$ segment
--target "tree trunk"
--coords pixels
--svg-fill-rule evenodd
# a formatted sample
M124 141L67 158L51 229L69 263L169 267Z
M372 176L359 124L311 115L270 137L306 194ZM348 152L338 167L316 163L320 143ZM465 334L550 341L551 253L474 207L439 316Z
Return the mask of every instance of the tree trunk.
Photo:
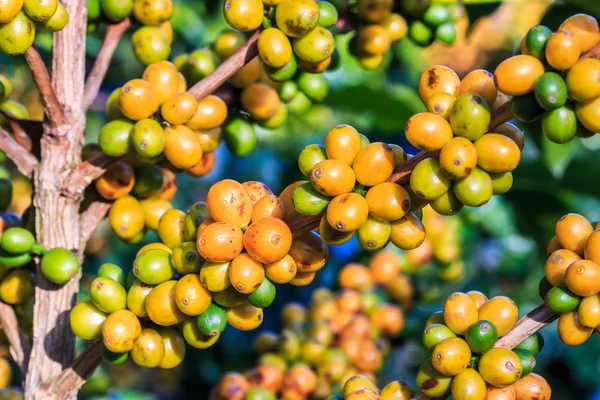
M36 209L36 239L47 248L64 247L78 254L80 261L83 248L80 243L79 212L81 200L69 198L64 195L65 182L72 171L81 161L81 149L84 141L85 113L83 109L83 100L85 72L85 45L87 5L84 0L63 0L69 16L69 22L63 31L54 34L52 69L52 86L66 116L67 123L62 126L54 126L46 122L41 143L41 156L40 165L34 176L34 205ZM26 400L54 397L52 393L45 393L41 390L44 383L57 375L73 361L75 354L75 338L70 328L69 313L76 301L79 285L80 274L64 285L53 284L44 277L38 265L34 313L33 343L25 387Z

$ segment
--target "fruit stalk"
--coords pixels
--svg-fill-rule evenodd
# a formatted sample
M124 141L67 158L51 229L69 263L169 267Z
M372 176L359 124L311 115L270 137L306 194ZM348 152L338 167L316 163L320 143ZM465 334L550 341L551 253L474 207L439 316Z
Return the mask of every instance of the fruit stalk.
M511 349L520 344L523 340L551 323L560 316L551 312L545 305L541 305L519 320L508 334L501 338L496 342L495 347L501 347Z
M28 51L33 74L45 100L46 112L48 117L40 143L41 155L39 167L34 175L34 193L36 240L46 248L64 247L78 255L81 263L83 250L80 246L79 211L81 200L69 198L63 194L73 169L81 163L81 152L85 134L85 112L83 108L85 73L85 51L87 3L77 0L64 0L64 5L71 20L63 30L53 35L52 72L51 86L46 70L41 68L36 51ZM80 272L65 285L57 285L45 278L38 262L37 269L34 311L33 342L24 389L26 400L41 398L41 385L59 375L64 367L71 364L75 356L75 338L70 328L68 315L76 300L79 287ZM60 393L48 393L45 398L56 398ZM51 93L56 94L56 103L52 98ZM55 109L59 103L63 109Z
M43 398L54 398L59 400L66 399L75 398L79 389L93 373L97 367L101 364L102 360L100 351L102 344L102 340L96 340L84 351L76 358L72 365L61 372L58 376L48 383L43 385L40 390L39 396Z
M557 319L559 315L552 313L545 305L541 305L530 312L518 321L508 334L499 339L496 343L494 347L501 347L511 349L515 347L532 334L542 329ZM434 400L434 399L422 393L418 393L412 400Z
M81 247L84 248L86 243L90 238L100 223L104 218L110 209L112 204L104 201L93 201L86 210L82 212L79 219L80 227Z
M10 343L10 352L13 359L19 366L23 372L27 370L27 363L30 352L30 346L28 340L20 329L14 309L10 306L0 301L0 325Z
M0 150L4 151L9 159L11 159L15 164L20 172L27 177L31 178L34 170L38 165L38 161L33 154L19 144L8 132L1 128L0 129Z
M124 33L131 25L130 20L127 18L119 23L108 25L102 46L97 56L91 71L86 82L84 94L84 109L87 110L98 95L100 88L106 74L115 51L120 40Z
M245 44L241 47L209 75L195 84L195 85L188 89L187 93L193 95L198 101L212 93L222 85L246 64L258 55L258 50L257 42L262 30L258 29L248 40Z
M81 197L86 187L92 183L96 179L103 175L110 166L115 162L119 160L119 158L111 157L101 152L94 155L84 162L72 171L65 186L64 193L67 197L77 198Z
M60 103L52 86L50 77L47 69L39 53L33 45L26 52L24 56L30 68L35 82L38 87L44 107L45 113L51 123L55 128L65 124L66 122L64 111ZM60 133L59 129L56 133Z

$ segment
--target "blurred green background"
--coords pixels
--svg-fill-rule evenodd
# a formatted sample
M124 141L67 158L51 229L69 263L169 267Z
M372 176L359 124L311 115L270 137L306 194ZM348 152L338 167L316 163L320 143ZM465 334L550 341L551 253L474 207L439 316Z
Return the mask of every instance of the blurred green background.
M513 53L525 31L541 21L553 30L567 17L578 12L588 12L600 19L600 0L576 0L560 4L545 0L519 0L502 3L485 1L465 1L471 27L453 48L437 44L424 51L405 39L396 44L379 71L363 72L347 52L348 34L337 37L343 65L340 70L326 73L331 90L323 104L316 105L303 117L292 116L285 126L273 131L259 130L259 145L253 153L243 158L231 156L223 143L217 151L217 162L213 171L201 180L179 175L179 190L173 204L183 210L193 203L204 199L210 185L223 178L263 181L277 194L288 184L303 177L297 168L296 157L306 144L322 142L329 129L339 123L351 124L371 140L399 144L412 154L418 153L404 138L404 124L411 115L424 109L416 91L419 75L429 64L442 63L452 67L462 76L471 69L484 68L492 71L500 61ZM557 218L568 212L579 212L590 220L600 220L600 135L584 140L577 138L565 145L552 144L542 135L539 122L520 126L527 135L521 163L514 173L514 186L507 194L478 209L466 209L461 212L461 239L467 275L459 284L443 284L431 277L431 269L424 268L416 273L417 305L407 313L407 328L394 342L394 349L380 375L380 383L402 378L413 383L416 369L429 356L419 341L424 322L431 312L438 310L447 295L456 290L480 290L490 296L502 294L515 299L523 315L540 303L537 286L543 272L546 245L552 236ZM205 399L212 384L227 370L243 371L255 361L251 343L257 332L241 332L229 327L214 348L202 351L189 348L183 365L170 371L142 370L130 362L120 366L100 368L80 394L96 398L119 398ZM569 348L559 342L554 325L542 331L547 346L537 359L536 371L548 379L555 400L600 400L600 335L595 335L583 346ZM172 22L176 35L170 58L206 45L227 26L222 16L220 0L178 0ZM265 321L260 329L279 330L279 309L290 300L307 302L313 289L319 286L335 287L337 270L349 260L369 260L354 240L342 246L331 248L331 259L312 285L305 288L286 288L278 291L276 302L265 311ZM144 69L134 58L127 36L121 41L99 97L89 113L86 131L88 142L94 142L105 120L103 104L109 93L129 79L139 77ZM129 271L139 247L158 238L149 234L141 245L128 246L111 237L108 226L103 225L94 239L95 252L85 259L84 271L92 275L103 262L114 262ZM15 83L17 96L40 118L41 111L27 70L21 58L1 57L0 70L10 75ZM88 37L87 53L91 64L101 45L103 30ZM47 58L52 37L39 34L35 41Z

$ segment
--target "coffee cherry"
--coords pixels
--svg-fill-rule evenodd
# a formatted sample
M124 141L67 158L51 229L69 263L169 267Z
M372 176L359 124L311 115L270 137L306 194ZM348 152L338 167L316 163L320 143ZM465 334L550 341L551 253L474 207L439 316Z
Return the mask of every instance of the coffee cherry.
M451 185L451 181L443 172L440 166L440 162L436 159L432 158L427 158L418 163L414 169L410 177L410 186L412 190L418 197L431 201L436 199L448 191Z
M23 0L3 0L0 9L1 9L0 16L0 23L4 24L9 22L13 20L21 10L23 6Z
M460 80L454 71L447 67L439 65L431 67L424 71L420 78L419 85L419 94L422 100L425 102L434 94L440 92L447 93L455 97L459 96Z
M156 62L167 60L170 53L170 44L167 37L161 28L152 26L142 26L133 33L131 41L134 54L139 62L140 62L144 65L150 65Z
M543 25L539 25L531 28L523 40L522 49L523 54L531 55L542 61L546 60L545 59L545 52L548 39L552 36L552 31L547 27Z
M373 186L383 182L391 175L395 166L395 155L393 149L385 143L378 142L368 144L359 151L353 162L352 167L356 175L356 180L361 184L365 186Z
M559 29L571 32L578 44L582 53L584 53L590 50L597 45L600 39L600 34L597 20L590 15L582 14L576 14L566 19L560 26Z
M547 42L545 51L546 61L554 68L558 70L566 70L575 65L579 58L581 53L580 47L575 37L571 32L564 30L558 30L557 32L553 33Z
M317 4L311 0L282 0L277 6L275 15L277 26L282 32L291 37L300 37L304 36L317 27L319 19L319 9Z
M417 373L416 382L424 394L430 397L443 397L449 395L451 392L451 383L453 379L452 377L446 376L440 373L433 367L431 358L422 364Z
M273 117L278 112L281 105L280 99L274 88L262 83L255 83L245 88L241 95L241 104L243 109L251 115L253 119L262 120Z
M159 95L147 81L140 79L133 79L125 84L121 89L119 93L119 103L121 111L126 117L135 120L140 120L149 117L157 111L159 106Z
M318 26L305 35L294 39L292 44L295 54L302 60L312 63L319 63L324 61L332 55L335 48L335 40L332 34L325 28Z
M427 99L426 104L427 109L428 113L435 114L440 116L446 120L449 120L451 110L456 98L448 93L442 92L437 92L432 95Z
M494 73L498 90L508 95L515 96L520 96L531 92L537 79L544 73L544 67L541 61L529 55L517 55L503 61L496 69Z
M7 274L0 282L0 300L5 303L13 305L21 304L26 302L34 295L35 285L33 274L25 269L16 269Z
M408 141L414 146L422 150L429 151L433 151L440 150L445 143L453 137L451 125L442 117L431 113L420 113L412 116L407 122L405 129Z
M80 266L76 256L72 252L64 248L58 247L50 250L43 256L40 265L41 270L46 278L51 281L58 284L63 284L69 281L79 272Z
M487 132L491 118L491 114L488 105L481 96L472 94L466 94L458 97L454 103L449 118L450 124L455 135L467 138L472 141L475 141Z
M459 200L464 204L470 207L478 207L488 202L491 198L493 191L492 181L490 175L481 169L477 167L469 176L458 181L454 184L452 189Z
M143 209L138 200L130 196L126 196L116 200L109 213L109 221L114 233L120 238L124 240L130 239L134 237L142 231L144 227L144 214Z
M35 26L32 20L23 12L19 11L13 19L8 22L1 25L0 28L0 51L8 55L18 55L23 54L32 46L35 35Z
M227 22L232 28L242 31L251 31L257 29L262 24L263 20L264 6L262 0L226 0L223 5L224 15Z
M290 41L284 33L278 29L274 28L268 28L262 32L258 40L258 48L259 54L263 62L267 65L274 68L279 68L288 63L292 56L292 47Z
M337 230L344 232L348 232L356 230L364 224L368 216L368 203L363 197L355 193L345 193L334 198L329 204L327 208L327 219L330 225Z
M476 140L474 144L477 154L477 162L478 166L488 172L497 173L509 172L515 169L520 160L520 151L515 142L505 136L497 134L487 134Z
M228 58L233 54L241 47L242 47L246 40L243 34L240 32L228 29L221 32L217 37L214 42L213 47L215 52L222 61L226 60Z
M161 106L161 115L164 120L173 125L178 125L187 123L194 115L198 107L198 104L195 98L191 95L184 93L180 93L166 100Z
M102 325L102 331L103 343L110 351L118 353L126 352L132 349L137 339L141 333L141 326L139 320L134 314L127 310L120 310L109 315Z
M421 221L412 213L408 213L404 217L392 222L390 238L391 242L398 247L404 250L410 250L419 247L425 239L425 229Z
M273 263L279 261L289 252L292 242L292 234L288 226L281 220L277 218L269 217L271 218L265 218L251 224L244 234L244 247L250 256L261 263Z
M479 372L484 380L491 385L503 387L511 385L521 378L523 368L520 359L515 353L510 350L501 348L494 348L483 354L480 360L478 368Z
M84 340L93 340L101 338L102 334L102 326L108 316L96 307L90 300L76 304L70 312L70 325L74 334Z
M577 310L575 310L561 315L557 327L558 335L561 340L564 343L569 346L576 346L584 343L590 337L594 330L583 325L582 324Z
M150 1L144 0L134 0L133 11L134 16L138 21L144 25L157 26L167 21L172 18L174 6L171 0L154 0Z

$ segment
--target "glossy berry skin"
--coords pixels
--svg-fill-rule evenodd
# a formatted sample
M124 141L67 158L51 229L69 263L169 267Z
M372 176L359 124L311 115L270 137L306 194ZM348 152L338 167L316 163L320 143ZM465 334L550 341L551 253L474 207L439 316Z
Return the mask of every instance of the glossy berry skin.
M585 14L576 14L566 19L560 26L560 30L565 30L571 32L575 38L579 46L582 53L589 51L600 41L600 34L597 20L592 16Z
M449 94L455 97L459 96L460 79L454 71L447 67L438 65L429 68L421 75L419 83L419 94L422 100L425 102L435 93L442 92Z
M462 137L454 137L447 142L441 149L439 158L440 166L445 175L451 179L456 180L464 178L471 174L471 173L477 165L478 158L477 149L470 140Z
M584 59L580 59L567 73L566 82L569 97L576 101L583 102L590 101L600 96L600 83L598 77L600 73L600 60L593 58L588 58Z
M491 117L489 106L481 96L472 94L466 94L458 97L454 103L450 115L450 124L455 135L467 138L472 141L475 141L487 132Z
M552 34L546 45L545 56L546 54L546 61L554 68L560 71L569 69L576 64L581 54L581 49L575 37L571 32L564 30L559 30Z
M320 63L326 60L333 54L335 47L335 40L332 34L326 29L319 26L304 36L294 39L292 44L295 54L302 60L312 63Z
M430 113L420 113L412 116L407 122L405 129L407 139L412 145L422 150L429 151L433 151L440 150L453 136L452 126L442 117L436 114Z
M144 65L150 65L156 62L167 60L170 53L170 44L168 38L159 27L149 26L142 26L133 33L131 41L134 54L138 60Z
M224 3L223 8L225 19L232 28L242 31L250 31L258 28L262 23L264 10L264 6L262 0L226 0Z
M283 33L290 37L300 37L304 36L317 27L319 18L319 9L315 1L309 0L282 0L277 6L275 15L277 26Z
M31 46L35 37L35 26L33 22L24 12L20 11L11 21L1 25L0 28L0 51L8 55L19 55L25 53Z
M258 40L258 48L259 54L263 62L267 65L274 68L279 68L283 66L289 61L292 56L292 49L290 41L284 33L278 29L274 28L268 28L262 32Z
M525 55L517 55L503 61L496 69L494 73L497 85L499 91L508 95L515 96L520 96L529 93L533 90L536 80L545 72L542 62L533 56Z

